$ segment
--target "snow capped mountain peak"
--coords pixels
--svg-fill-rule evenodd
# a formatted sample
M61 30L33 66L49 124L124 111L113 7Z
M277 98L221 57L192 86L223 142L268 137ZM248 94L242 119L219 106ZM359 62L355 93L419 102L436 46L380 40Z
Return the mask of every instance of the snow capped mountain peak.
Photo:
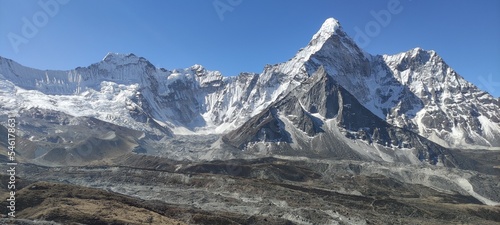
M327 52L334 51L332 52L346 51L353 52L360 49L355 47L355 43L349 38L345 32L343 32L342 27L336 19L332 18L327 18L320 28L317 33L314 34L311 40L306 47L302 48L293 58L280 66L280 72L287 74L297 75L303 78L311 75L317 69L316 67L310 68L306 66L307 62L311 60L312 56L321 52ZM357 50L352 50L351 48L355 48ZM344 48L350 48L347 50Z
M422 135L444 146L471 148L475 146L496 147L500 146L498 139L500 133L498 129L489 129L490 123L492 127L498 127L499 110L495 99L490 95L480 90L474 85L468 82L448 65L435 51L427 51L420 48L415 48L405 52L393 55L384 55L383 59L395 78L409 90L411 94L402 95L404 100L408 96L416 96L423 105L414 108L419 110L408 114L408 118L414 117L405 123L391 122L397 124L408 124ZM391 106L393 112L397 109L400 114L403 110Z
M104 62L119 65L123 65L128 64L137 63L140 61L148 62L147 61L145 58L136 56L135 54L131 53L114 53L110 52L103 58L102 62Z
M441 57L433 50L426 50L422 48L418 47L416 47L414 48L404 52L397 53L393 55L384 54L383 57L386 58L392 57L393 58L401 58L399 59L408 58L413 58L424 57L428 59L430 59L434 57L441 59Z
M205 76L207 74L207 70L201 65L197 64L194 65L189 68L189 69L194 72L197 76Z
M391 65L398 64L397 70L402 71L410 69L412 70L417 67L422 66L427 64L440 65L447 66L444 61L435 51L431 50L425 50L419 47L407 51L393 55L383 55L383 59Z
M430 58L436 56L438 56L434 50L426 50L419 47L417 47L415 48L408 51L407 50L407 54L411 56L411 57L424 56Z
M414 52L427 51L425 50L420 47L416 47L412 49L407 52Z
M129 54L124 53L120 53L108 52L104 58L103 57L102 61L107 61L111 60L122 59L128 57L134 57L136 56L132 53L127 53Z
M316 39L320 39L324 41L330 37L339 29L341 29L341 25L340 25L339 21L333 18L329 18L325 20L318 32L314 35L312 39L314 40Z

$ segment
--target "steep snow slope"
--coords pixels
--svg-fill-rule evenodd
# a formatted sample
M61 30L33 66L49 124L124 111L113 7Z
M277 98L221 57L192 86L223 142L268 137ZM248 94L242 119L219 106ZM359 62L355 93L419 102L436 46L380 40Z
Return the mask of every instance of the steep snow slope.
M338 83L357 98L362 104L376 115L390 123L399 127L409 129L446 147L467 148L481 148L500 149L500 130L495 128L500 127L500 101L465 80L452 69L433 51L426 51L416 48L407 52L390 56L371 56L358 47L354 42L342 29L340 25L333 27L334 31L326 32L324 28L329 26L332 20L328 19L315 37L326 37L312 40L306 49L313 49L308 54L307 60L296 63L294 68L303 68L309 76L320 67L324 67L326 71Z
M326 157L330 158L376 160L392 162L418 163L425 161L435 164L454 166L455 162L452 156L448 157L446 149L408 130L395 127L375 115L359 103L359 101L336 82L320 67L317 72L300 86L293 90L283 98L274 103L261 113L253 117L239 128L230 132L223 137L224 142L251 154L262 155L274 154L313 157Z
M395 78L423 102L422 108L414 115L405 118L397 117L397 111L403 107L394 107L392 121L396 124L403 124L412 126L417 131L428 138L446 146L458 147L489 146L500 147L500 131L499 127L500 109L500 102L489 94L480 90L474 85L468 82L447 65L434 51L426 51L418 47L407 52L391 56L384 55L383 59L389 67Z

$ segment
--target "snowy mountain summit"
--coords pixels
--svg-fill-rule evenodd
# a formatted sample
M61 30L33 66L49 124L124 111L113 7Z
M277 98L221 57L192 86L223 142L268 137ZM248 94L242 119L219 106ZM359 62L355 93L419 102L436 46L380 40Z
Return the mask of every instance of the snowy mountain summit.
M79 67L69 71L39 70L26 67L6 58L0 58L0 106L2 115L15 114L32 109L45 109L59 112L76 117L88 117L151 134L157 137L177 135L227 134L258 118L265 119L264 112L274 115L278 126L285 119L278 115L284 111L299 112L283 106L275 106L284 99L293 99L297 104L282 103L290 107L304 107L300 114L313 129L308 131L313 134L326 129L315 123L327 124L328 118L317 115L316 106L324 103L309 102L307 109L301 99L286 97L291 93L296 93L317 74L326 74L344 97L352 95L363 109L377 117L394 128L385 128L389 130L402 129L406 132L412 132L444 147L474 149L500 149L500 101L468 82L455 71L435 52L417 48L394 55L372 55L364 51L345 33L337 20L329 17L308 44L287 62L265 67L260 74L244 73L234 77L224 77L220 72L207 70L201 64L187 68L170 70L156 67L144 58L131 54L108 53L101 61L86 67ZM252 143L252 133L236 142L243 145L242 139ZM296 95L311 98L311 93ZM277 127L285 132L289 127ZM318 79L313 82L321 82L328 79ZM348 126L347 122L341 121L342 126ZM358 125L359 129L370 126ZM331 98L317 98L326 101ZM326 94L323 90L317 94Z

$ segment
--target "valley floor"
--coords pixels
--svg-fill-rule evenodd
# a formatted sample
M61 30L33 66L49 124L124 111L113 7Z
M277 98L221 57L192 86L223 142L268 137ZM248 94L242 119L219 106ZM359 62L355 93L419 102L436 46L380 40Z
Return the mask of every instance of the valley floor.
M427 185L418 184L417 180L402 181L393 172L404 170L396 165L351 161L293 160L274 158L202 162L197 163L173 161L158 157L131 154L107 163L81 167L44 167L31 164L19 164L19 190L17 194L17 220L11 221L4 219L0 222L7 224L496 224L500 223L500 206L488 206L459 188L440 191L439 185L449 185L446 180L438 180L441 169L432 170L435 175L424 178L433 181ZM482 174L484 180L476 177L477 182L495 187L495 176ZM419 170L430 171L424 167L407 168L419 175ZM493 189L488 193L480 192L490 197L499 194ZM2 202L1 213L6 214L6 202ZM8 194L5 188L1 194L4 199ZM3 176L2 181L8 180Z

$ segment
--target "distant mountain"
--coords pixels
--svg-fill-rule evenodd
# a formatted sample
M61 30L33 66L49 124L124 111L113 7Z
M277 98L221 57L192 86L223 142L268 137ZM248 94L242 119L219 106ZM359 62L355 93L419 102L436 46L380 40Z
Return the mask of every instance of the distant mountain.
M0 57L0 113L4 116L8 114L22 114L28 110L59 112L63 115L91 118L146 133L144 137L158 140L179 135L194 135L217 134L224 135L224 143L237 148L247 148L259 143L285 144L295 151L306 147L318 154L328 149L326 145L350 145L350 140L358 140L355 144L364 143L357 150L345 152L348 158L373 158L373 154L385 160L427 160L434 163L446 163L442 147L476 149L500 149L500 101L465 80L452 69L433 51L427 51L417 48L395 55L371 55L365 52L345 33L337 20L329 18L325 22L307 45L288 61L277 65L267 65L261 74L243 73L234 77L224 77L219 71L209 71L199 64L183 69L168 70L156 67L144 58L131 54L108 53L101 62L85 67L80 67L67 71L39 70L25 67L11 60ZM385 153L393 148L411 149L412 157L395 154ZM375 153L360 153L365 145ZM265 151L274 152L282 148L272 148ZM330 155L340 156L345 153L336 152Z

